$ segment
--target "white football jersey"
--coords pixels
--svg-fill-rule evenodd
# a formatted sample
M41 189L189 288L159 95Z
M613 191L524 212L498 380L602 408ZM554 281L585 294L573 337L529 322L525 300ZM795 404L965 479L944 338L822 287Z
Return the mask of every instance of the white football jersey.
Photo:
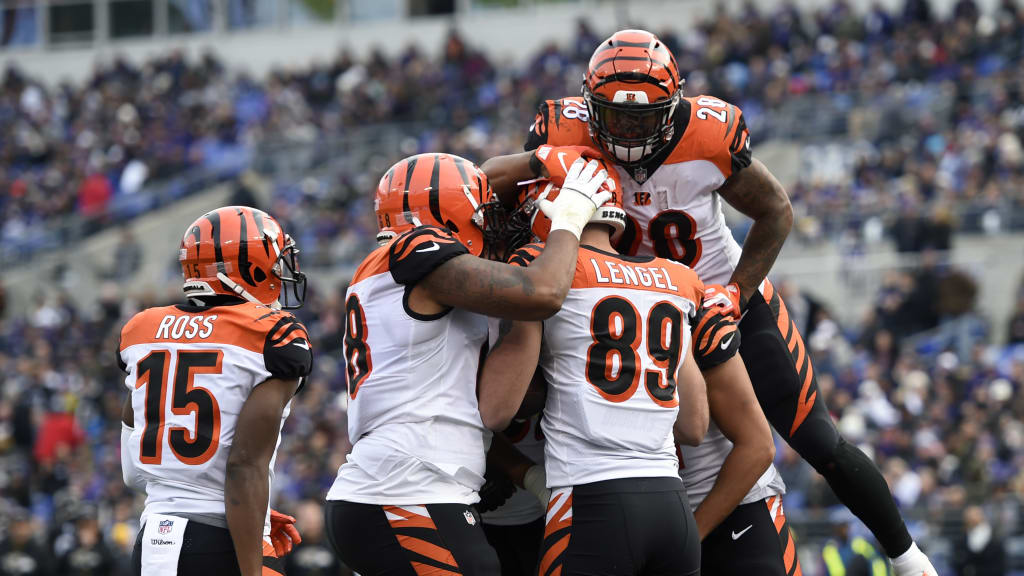
M696 447L679 445L680 465L679 474L686 488L691 508L695 510L713 488L721 468L733 447L733 443L726 438L712 420L704 440ZM786 488L781 476L772 463L767 468L743 499L741 505L763 500L771 496L785 494Z
M304 326L290 314L247 302L204 307L180 305L146 309L133 317L121 330L118 362L127 374L125 384L130 392L135 421L126 451L148 494L141 523L152 513L224 516L225 471L239 413L251 392L268 378L295 379L308 375L312 365L312 353ZM278 423L272 423L280 429L289 413L290 402ZM267 473L272 483L276 449Z
M673 439L673 426L679 409L674 376L690 342L689 320L694 316L703 288L693 271L677 263L649 257L627 257L581 246L573 283L559 313L544 321L544 342L539 362L549 387L541 426L545 437L545 464L548 487L564 487L618 478L674 476L679 472ZM532 260L540 249L534 244L521 249L511 262Z
M402 235L388 245L372 252L358 268L346 294L346 332L344 346L348 375L348 431L353 448L326 497L331 500L388 505L477 502L485 468L485 449L491 434L483 427L476 396L477 368L487 336L487 317L456 308L434 316L419 315L406 306L407 292L426 275L451 258L469 251L445 229L424 226Z
M719 195L715 192L730 175L751 163L749 137L740 108L712 97L699 96L681 99L673 142L648 163L629 169L615 165L621 179L623 207L628 214L626 230L617 241L618 251L628 254L654 255L683 263L695 270L704 283L726 285L742 253L726 224ZM580 96L543 102L525 147L532 150L542 144L595 146L588 132L588 111Z

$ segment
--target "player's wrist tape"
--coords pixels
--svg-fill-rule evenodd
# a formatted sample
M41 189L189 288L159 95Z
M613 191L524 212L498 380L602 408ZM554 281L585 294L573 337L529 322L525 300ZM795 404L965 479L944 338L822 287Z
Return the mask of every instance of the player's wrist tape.
M558 199L556 199L557 212L551 219L551 231L564 230L571 232L579 240L583 229L589 222L597 208L592 199L584 194L570 188L563 188Z

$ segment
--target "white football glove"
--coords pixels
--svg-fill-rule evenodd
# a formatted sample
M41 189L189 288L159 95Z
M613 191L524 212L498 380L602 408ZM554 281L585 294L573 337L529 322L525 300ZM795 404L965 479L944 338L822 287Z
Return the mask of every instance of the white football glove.
M554 201L548 201L546 192L537 198L537 205L552 222L550 230L566 230L574 234L578 240L582 231L598 207L612 198L612 191L600 189L609 175L605 169L598 171L599 162L595 160L588 161L581 157L571 165L563 183L560 192Z
M535 464L528 469L524 476L523 481L524 488L535 496L546 507L550 498L550 491L546 486L546 473L543 465L539 464Z

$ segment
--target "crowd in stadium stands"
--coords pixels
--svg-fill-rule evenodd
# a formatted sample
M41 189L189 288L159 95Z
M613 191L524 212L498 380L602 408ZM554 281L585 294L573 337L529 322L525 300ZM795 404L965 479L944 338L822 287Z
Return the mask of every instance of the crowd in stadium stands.
M141 186L195 166L230 162L256 141L278 138L307 142L357 124L428 119L439 128L421 134L418 148L454 151L476 159L515 149L539 99L576 93L580 65L603 34L582 25L570 50L546 49L519 71L502 70L452 35L440 60L429 59L413 48L394 61L379 55L358 63L342 55L331 65L275 74L263 82L227 74L213 56L192 65L173 55L136 69L123 63L98 71L88 85L45 90L21 73L8 70L0 92L0 233L4 241L45 220L66 214L98 215L113 196L138 194ZM954 199L1003 207L1024 201L1024 168L1020 137L1024 128L1024 11L1006 0L997 15L980 19L971 0L957 2L955 19L932 26L927 2L908 0L904 12L855 14L842 2L810 15L788 8L766 15L749 5L738 18L722 15L692 33L664 34L689 77L688 92L720 95L744 107L756 143L770 136L757 128L788 100L819 92L847 103L894 97L908 101L952 89L954 106L947 115L914 122L850 115L848 131L855 135L872 121L878 138L859 143L847 179L802 180L789 190L805 227L794 233L814 235L808 217L883 207L907 219L896 242L910 251L949 246ZM1004 498L1024 491L1024 283L1017 291L1014 317L994 322L977 314L973 279L929 255L918 271L894 274L879 292L872 313L857 325L840 325L817 300L784 281L780 289L810 348L822 392L846 437L866 448L880 464L915 533L923 543L942 537L952 543L954 559L963 557L960 509L978 502L1001 537L1024 528L1019 506L1000 505ZM115 359L117 329L135 310L177 300L177 286L159 294L134 294L122 283L105 285L96 313L77 307L67 295L41 293L28 311L7 311L0 291L0 574L122 574L138 528L141 499L121 483L118 422L125 389ZM314 377L294 402L277 461L276 507L299 517L304 543L289 559L289 575L337 573L323 536L319 503L344 457L347 400L341 347L344 324L342 285L327 293L313 292L298 315L308 327L317 354ZM824 481L781 444L776 458L789 488L785 503L794 518L838 505ZM354 261L373 236L361 210L344 205L320 214L300 246L340 234L356 239L334 258ZM294 232L306 205L283 192L267 208ZM123 263L139 259L134 239L124 236L116 259Z
M832 155L811 154L791 192L798 216L797 234L813 238L859 223L858 214L888 214L951 223L967 203L977 212L994 207L987 220L969 224L990 229L1024 224L1006 221L1024 205L1024 88L1024 13L1015 0L1002 0L996 12L981 17L974 0L959 0L951 17L939 23L926 0L907 0L902 13L890 13L877 6L861 15L842 0L809 14L788 5L768 14L751 1L733 16L722 11L693 30L657 30L676 55L690 94L711 93L742 106L756 144L801 127L814 126L819 133L799 135L815 140L842 135L850 142ZM195 166L240 170L256 143L271 141L311 142L379 122L427 122L435 128L419 132L418 149L457 151L476 161L518 148L540 99L578 94L583 63L606 31L581 23L568 49L550 45L519 66L497 64L453 32L439 57L428 57L414 45L395 58L378 52L360 60L343 51L331 63L278 71L261 81L226 70L213 54L191 63L176 53L135 66L122 59L99 67L84 85L43 87L23 70L8 68L0 84L0 119L7 128L0 135L0 238L13 243L52 218L73 213L102 221L108 203Z

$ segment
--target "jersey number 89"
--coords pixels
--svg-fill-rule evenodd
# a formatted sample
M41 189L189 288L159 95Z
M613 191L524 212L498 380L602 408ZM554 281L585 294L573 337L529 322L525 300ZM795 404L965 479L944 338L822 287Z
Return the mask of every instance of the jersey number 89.
M640 324L642 319L633 304L621 297L609 296L596 303L591 316L591 330L593 342L588 349L586 364L586 379L604 398L612 402L624 402L633 396L640 379L638 364L640 360L638 349L641 341ZM644 370L645 387L653 402L665 407L673 407L679 404L675 394L676 384L675 380L682 349L682 312L669 302L663 301L654 305L646 316L647 353L657 368Z

